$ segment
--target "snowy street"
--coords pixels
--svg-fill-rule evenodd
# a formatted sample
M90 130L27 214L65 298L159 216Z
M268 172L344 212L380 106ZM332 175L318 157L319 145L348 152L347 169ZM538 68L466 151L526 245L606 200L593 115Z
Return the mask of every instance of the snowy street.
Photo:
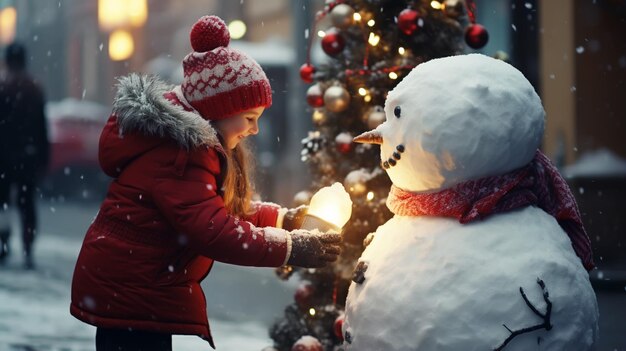
M95 328L77 320L69 314L70 286L75 261L79 251L83 234L99 208L97 204L70 204L46 203L39 206L41 234L36 241L35 259L36 271L26 271L22 269L20 237L15 230L11 239L12 254L5 266L0 267L0 351L28 350L33 351L73 351L94 349ZM274 319L282 315L283 307L293 300L294 282L285 283L275 277L273 270L245 268L216 264L204 284L208 305L211 328L216 345L219 350L260 350L272 343L268 335L268 329ZM175 336L173 342L175 350L210 350L210 345L196 336Z

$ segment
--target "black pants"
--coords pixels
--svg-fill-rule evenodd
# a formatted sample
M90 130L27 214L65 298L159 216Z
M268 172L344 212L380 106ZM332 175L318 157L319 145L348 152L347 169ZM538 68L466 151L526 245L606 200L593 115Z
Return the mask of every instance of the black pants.
M172 351L172 335L162 333L133 330L97 328L96 335L96 351Z
M16 205L19 210L22 226L22 234L23 250L26 255L30 255L37 225L35 205L36 183L33 176L24 176L12 175L4 172L0 178L0 211L0 215L7 215L7 211L11 206L11 187L15 186L17 193ZM8 245L8 238L10 234L10 228L0 228L0 239L3 243Z

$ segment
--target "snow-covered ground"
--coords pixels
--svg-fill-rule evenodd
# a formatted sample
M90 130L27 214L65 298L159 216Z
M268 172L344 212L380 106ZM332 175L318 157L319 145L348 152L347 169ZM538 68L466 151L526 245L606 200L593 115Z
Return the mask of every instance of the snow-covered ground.
M42 234L38 238L36 244L36 271L26 271L22 269L21 244L18 232L14 231L11 241L12 253L6 265L0 267L0 350L74 351L94 349L95 328L77 320L69 314L70 286L72 273L84 231L97 211L97 205L47 204L40 206ZM217 264L204 283L212 331L218 350L259 350L272 344L267 332L272 321L281 315L284 307L292 301L295 282L285 283L279 280L271 269L246 268ZM210 350L209 344L194 336L173 336L174 350Z

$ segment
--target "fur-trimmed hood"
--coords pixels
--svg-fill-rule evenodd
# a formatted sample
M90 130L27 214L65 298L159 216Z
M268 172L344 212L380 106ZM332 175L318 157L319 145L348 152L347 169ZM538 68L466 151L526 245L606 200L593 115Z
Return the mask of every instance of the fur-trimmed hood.
M117 118L120 136L130 132L136 132L145 136L169 137L173 139L180 145L188 149L202 145L217 146L219 142L216 131L207 120L203 119L185 100L179 86L171 86L153 76L144 76L133 73L129 75L119 78L115 100L113 104L113 113ZM175 94L175 102L164 96L168 94Z

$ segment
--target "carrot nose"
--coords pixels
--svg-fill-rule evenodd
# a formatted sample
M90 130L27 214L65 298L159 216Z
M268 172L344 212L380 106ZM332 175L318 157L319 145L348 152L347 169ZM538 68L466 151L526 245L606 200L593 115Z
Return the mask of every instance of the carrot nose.
M376 144L380 145L384 142L382 136L379 131L375 130L371 130L363 133L353 138L353 142L360 143L372 144Z

